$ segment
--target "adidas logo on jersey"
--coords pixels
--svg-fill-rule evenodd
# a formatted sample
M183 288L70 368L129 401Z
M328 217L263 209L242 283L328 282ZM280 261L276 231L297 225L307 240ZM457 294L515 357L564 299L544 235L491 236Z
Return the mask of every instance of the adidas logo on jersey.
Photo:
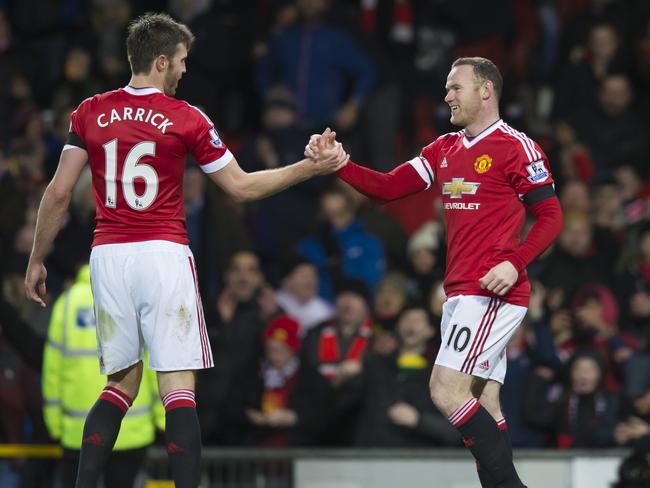
M440 168L446 168L448 165L446 158L447 157L443 157L443 159L440 165Z
M487 360L478 365L478 368L484 370L488 370L489 368L489 361Z

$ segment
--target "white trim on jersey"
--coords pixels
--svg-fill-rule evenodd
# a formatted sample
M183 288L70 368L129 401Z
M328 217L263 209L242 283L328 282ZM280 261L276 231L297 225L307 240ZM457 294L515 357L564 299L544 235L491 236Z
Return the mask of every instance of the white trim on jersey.
M431 170L426 168L425 164L429 165L419 156L417 156L407 162L416 170L416 171L422 179L427 185L426 190L430 187L433 182L433 176Z
M80 149L85 150L85 149L75 145L69 144L65 144L61 151L62 152L63 152L70 149Z
M126 92L133 95L140 96L148 95L156 93L163 93L158 89L153 87L137 88L128 85L122 89Z
M500 119L494 123L476 136L470 140L467 137L466 130L463 138L463 143L464 147L468 149L492 133L498 128L505 124L502 119Z
M192 105L188 103L189 106L199 112L202 116L210 125L214 127L214 125L210 118L199 108L196 106Z
M216 172L226 166L233 158L232 154L227 148L225 153L218 159L210 163L204 165L200 165L201 169L207 174Z
M510 135L516 139L520 142L524 150L529 161L527 162L531 163L542 159L542 155L535 147L535 143L529 137L522 133L517 131L511 127L506 124L503 124L500 129L504 134Z

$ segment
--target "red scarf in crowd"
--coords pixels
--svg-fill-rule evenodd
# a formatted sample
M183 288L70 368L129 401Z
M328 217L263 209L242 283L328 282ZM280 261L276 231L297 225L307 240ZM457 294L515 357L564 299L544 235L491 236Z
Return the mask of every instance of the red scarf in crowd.
M341 354L339 336L337 332L337 328L333 325L328 326L323 329L320 335L319 350L319 370L323 376L328 379L332 379L336 372L337 365L343 360L360 361L367 347L372 331L372 326L371 321L368 317L360 326L352 343L344 357Z

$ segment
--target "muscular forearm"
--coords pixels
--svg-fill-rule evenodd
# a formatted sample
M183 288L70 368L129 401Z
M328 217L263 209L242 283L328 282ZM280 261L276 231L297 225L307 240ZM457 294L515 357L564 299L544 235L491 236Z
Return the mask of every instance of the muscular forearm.
M536 220L522 245L509 260L520 273L523 270L556 239L562 229L563 223L561 207L557 198L553 197L542 201L532 206L531 209L536 216Z
M428 187L427 183L422 179L415 168L409 163L404 163L388 173L381 173L359 165L349 161L342 169L337 172L337 176L360 192L369 197L383 202L387 202L401 198L425 189Z
M62 225L70 203L71 193L59 194L55 194L52 186L48 186L44 194L39 207L33 247L30 260L42 263L49 252L56 236Z
M314 164L311 160L304 159L291 165L279 168L247 173L241 184L241 201L252 201L262 199L272 195L301 182L305 181L315 175Z

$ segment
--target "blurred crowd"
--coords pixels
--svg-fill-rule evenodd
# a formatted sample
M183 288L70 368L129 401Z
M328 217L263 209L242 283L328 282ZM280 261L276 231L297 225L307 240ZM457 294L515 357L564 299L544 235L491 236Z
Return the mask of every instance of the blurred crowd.
M508 375L502 401L515 447L579 448L625 446L650 451L650 202L648 114L650 107L650 3L643 0L294 0L168 0L167 11L191 27L197 39L177 94L207 112L244 170L274 168L300 159L309 135L332 126L355 161L385 172L411 157L440 134L452 129L443 99L445 78L454 58L475 54L493 59L505 75L502 118L538 141L548 154L565 217L565 227L556 244L528 268L533 288L528 317L508 348ZM381 207L332 178L320 177L258 203L234 204L188 160L184 191L188 231L196 261L216 368L199 373L198 403L206 445L290 446L459 446L460 438L429 400L428 379L438 347L446 241L436 189ZM129 74L124 42L128 20L145 11L160 9L160 2L141 0L0 0L0 243L3 298L0 313L0 442L44 441L49 437L41 416L40 369L50 313L24 301L22 283L41 193L55 170L68 130L69 114L86 96L127 85ZM47 261L49 304L68 288L87 259L93 230L94 202L89 174L76 187L70 213Z

